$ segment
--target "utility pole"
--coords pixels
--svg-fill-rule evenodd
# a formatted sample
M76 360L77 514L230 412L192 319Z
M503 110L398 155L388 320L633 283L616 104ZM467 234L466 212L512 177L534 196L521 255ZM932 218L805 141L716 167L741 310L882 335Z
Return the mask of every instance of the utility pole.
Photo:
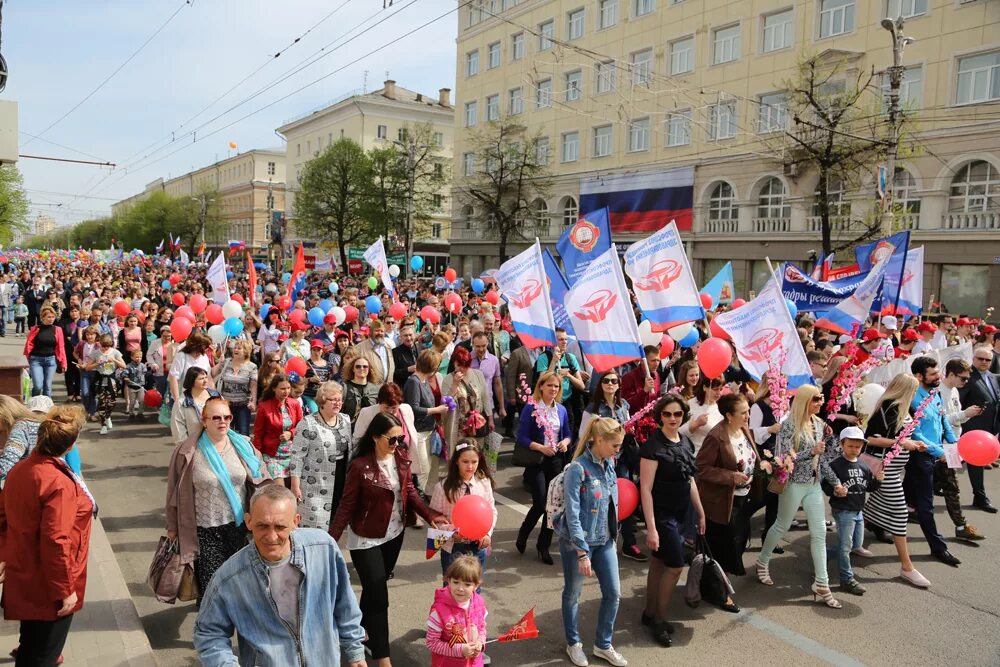
M893 221L893 212L892 199L899 140L901 115L900 104L900 91L905 69L901 62L904 48L916 40L902 34L904 19L900 16L895 19L883 19L880 25L890 33L892 41L893 65L887 69L889 80L889 102L888 107L889 135L887 153L885 201L882 206L881 221L882 236L886 237L892 235Z
M404 226L404 254L405 260L402 272L404 277L410 269L410 261L412 254L413 238L412 219L413 215L415 184L415 173L417 165L417 150L428 150L428 146L424 144L416 144L412 139L408 139L405 143L397 140L392 142L405 151L407 182L406 208Z

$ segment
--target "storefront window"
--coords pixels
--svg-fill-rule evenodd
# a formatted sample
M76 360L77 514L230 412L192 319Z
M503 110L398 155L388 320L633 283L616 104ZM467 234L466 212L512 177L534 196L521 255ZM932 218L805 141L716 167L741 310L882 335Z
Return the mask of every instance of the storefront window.
M986 307L986 294L989 281L989 266L983 265L947 265L942 265L941 293L942 297L942 308L950 313L981 317Z

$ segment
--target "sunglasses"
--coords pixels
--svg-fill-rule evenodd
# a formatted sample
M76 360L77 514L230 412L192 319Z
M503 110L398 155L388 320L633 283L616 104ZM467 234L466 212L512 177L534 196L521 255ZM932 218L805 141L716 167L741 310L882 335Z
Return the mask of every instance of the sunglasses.
M683 411L669 411L665 410L661 412L661 417L671 418L675 418L679 419L683 417Z
M620 381L616 378L605 378L603 379L602 380L602 384L613 385L618 385Z
M824 396L822 395L819 395L812 397L811 401L815 403L820 403L824 400Z
M967 382L971 379L971 375L967 376L963 375L964 376L957 376L959 380L963 382Z
M209 418L214 422L217 423L230 423L233 419L233 415L229 414L224 415L213 415Z
M369 365L365 365L357 364L354 366L355 370L367 370L369 369Z
M388 437L386 438L388 443L392 446L398 446L404 443L405 437L401 435L400 436Z
M988 357L977 357L979 356L975 357L974 358L975 361L986 362L992 362L992 358Z

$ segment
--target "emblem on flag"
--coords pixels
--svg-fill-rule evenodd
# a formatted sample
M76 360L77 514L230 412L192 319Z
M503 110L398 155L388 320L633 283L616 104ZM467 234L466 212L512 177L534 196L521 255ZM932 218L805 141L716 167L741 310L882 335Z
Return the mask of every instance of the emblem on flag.
M683 270L683 266L680 263L670 259L666 259L654 264L651 271L634 283L635 288L646 291L664 291L668 289L673 282L679 278Z
M585 303L581 305L578 311L574 312L574 316L580 319L597 323L602 322L613 307L617 298L614 293L606 289L602 289L594 293Z
M542 291L542 286L539 280L533 279L528 279L525 283L521 285L516 295L511 295L511 302L516 306L520 308L525 308L529 307L531 303L541 295Z
M599 241L601 234L600 229L588 220L580 218L571 229L569 235L569 239L573 246L582 252L589 252L593 250Z

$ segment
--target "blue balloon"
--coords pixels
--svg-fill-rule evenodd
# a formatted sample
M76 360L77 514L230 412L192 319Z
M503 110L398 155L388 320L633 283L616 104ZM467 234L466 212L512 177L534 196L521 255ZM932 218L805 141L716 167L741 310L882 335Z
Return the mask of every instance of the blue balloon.
M485 287L485 283L482 279L478 278L474 278L471 282L471 288L476 294L480 294L484 291Z
M790 299L786 299L786 304L789 312L793 320L797 317L797 307L795 303Z
M134 268L133 266L133 272L134 274L138 274L141 273L141 269L139 266L135 266Z
M328 299L325 299L320 302L318 306L324 313L328 313L332 308L335 304Z
M286 272L282 274L282 281L284 284L288 284L290 282L291 278L291 273L287 272Z
M163 280L161 283L161 288L164 290L169 290L171 289L171 285L169 281L170 280Z
M228 271L226 272L227 280L232 280L235 274L231 271Z
M261 262L255 262L254 265L258 270L266 270L268 267L267 263Z
M410 268L414 271L420 271L424 265L424 261L422 257L418 255L414 255L410 261Z
M339 285L335 282L330 282L328 286L329 291L331 295L336 294L339 290Z
M244 325L241 319L237 317L233 317L225 320L223 324L223 328L226 334L231 337L238 336L244 330Z
M689 348L698 342L700 338L698 330L693 327L684 338L677 343L682 347Z
M313 307L308 312L308 319L311 324L316 327L322 327L326 311L325 311L319 307Z
M260 317L262 320L266 320L268 314L272 306L266 303L261 305L260 312Z
M378 297L374 296L370 296L365 299L365 308L369 314L377 314L381 311L382 307L381 301Z

